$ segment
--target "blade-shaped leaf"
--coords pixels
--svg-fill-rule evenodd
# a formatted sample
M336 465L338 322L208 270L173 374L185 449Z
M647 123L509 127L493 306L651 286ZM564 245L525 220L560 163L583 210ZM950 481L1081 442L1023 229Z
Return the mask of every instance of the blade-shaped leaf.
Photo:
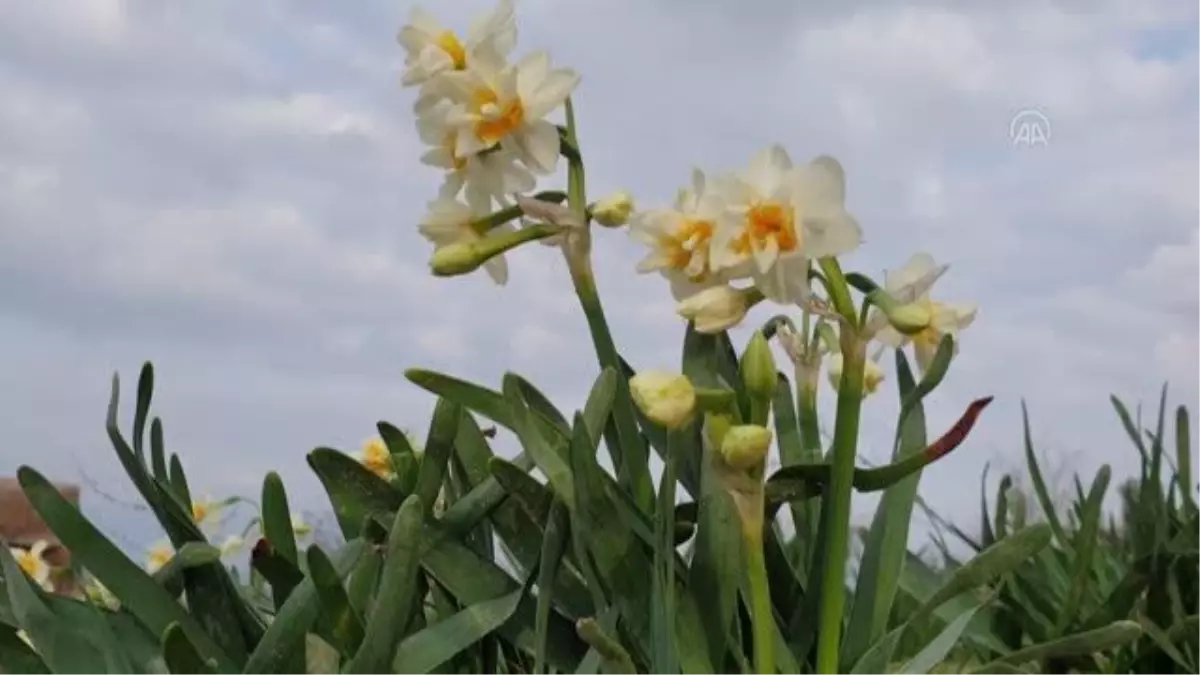
M416 385L439 396L455 402L468 409L476 412L511 430L515 430L511 411L504 395L463 380L432 371L417 369L410 369L405 372L406 377Z
M349 456L330 448L317 448L307 455L307 462L319 479L328 495L344 537L348 539L356 537L365 519L372 514L395 512L400 506L401 498L386 481L376 475Z
M455 614L404 639L399 645L392 664L393 672L404 673L428 673L497 629L512 617L524 595L526 589L521 588L493 600L473 604Z

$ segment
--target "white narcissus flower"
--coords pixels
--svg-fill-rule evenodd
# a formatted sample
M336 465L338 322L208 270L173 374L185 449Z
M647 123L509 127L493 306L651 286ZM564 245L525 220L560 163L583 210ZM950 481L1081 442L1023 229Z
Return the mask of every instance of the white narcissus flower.
M229 535L222 543L219 548L222 557L236 554L241 551L245 543L242 537L235 535Z
M36 584L46 590L51 590L53 586L51 578L51 568L43 556L48 546L48 542L44 540L38 540L28 549L10 548L9 551L16 561L18 565L30 578Z
M498 145L515 153L528 168L537 173L548 174L554 171L560 151L560 140L557 126L542 118L563 104L581 79L574 70L563 68L551 69L549 56L544 52L535 52L515 64L501 68L486 64L447 74L444 79L446 95L459 106L451 124L457 128L456 150L459 155L470 156Z
M429 203L427 214L419 225L419 231L439 249L450 245L470 243L482 239L482 235L472 227L472 223L490 214L487 204L477 202L472 206L458 200L441 197ZM496 284L504 285L508 277L507 263L502 255L496 255L482 265ZM512 229L512 223L507 223L494 228L493 233Z
M405 70L400 81L406 86L423 84L443 73L461 71L481 61L494 64L501 64L515 46L516 34L513 7L510 0L501 0L493 11L476 19L469 28L466 38L462 40L452 31L445 28L432 15L417 6L411 10L409 21L399 32L397 39L406 52Z
M169 542L164 541L153 545L147 555L146 569L152 574L156 572L166 565L175 556L175 551Z
M722 204L710 190L705 174L694 168L691 186L679 191L673 208L640 211L634 215L629 224L629 232L633 238L650 247L650 252L636 265L639 273L659 272L670 281L673 298L682 301L707 288L725 282L725 276L714 274L710 259L710 248L722 211Z
M206 496L192 502L192 513L194 522L198 525L204 525L211 522L211 518L215 517L219 512L223 505L219 502L214 501L210 497Z
M861 243L861 230L857 222L845 209L844 171L836 159L822 156L801 167L794 167L785 150L780 145L774 145L754 155L747 170L724 178L720 183L724 212L713 237L711 260L714 271L730 270L735 276L752 276L767 299L781 303L804 302L809 298L808 265L809 259L846 254Z
M864 398L876 392L878 388L885 378L885 374L883 370L875 360L867 358L864 365L863 394ZM829 356L827 363L827 372L830 384L834 391L839 391L842 377L844 364L842 354L835 353Z
M648 370L639 372L628 381L634 403L643 414L652 421L668 429L680 428L691 420L695 408L696 398L695 389L687 377L678 373Z
M938 266L930 254L924 252L915 254L898 270L885 273L885 290L902 304L913 304L925 310L930 316L929 326L913 335L905 335L887 323L886 317L878 320L879 312L868 322L868 328L877 327L873 337L894 348L900 348L909 342L913 343L917 363L923 373L928 369L941 339L945 334L957 338L958 332L972 324L978 311L975 304L950 304L933 301L929 294L932 286L947 270L948 266ZM958 346L956 338L955 347L956 353Z
M717 285L698 292L680 301L677 306L677 313L684 318L693 322L696 331L706 334L720 333L739 324L747 314L750 304L747 290L733 288L727 285Z
M466 189L466 201L471 204L496 202L506 204L510 194L531 192L536 186L536 179L530 171L519 163L517 153L499 147L485 153L465 155L458 152L457 143L458 131L450 122L463 114L464 107L442 98L418 115L417 126L421 141L433 147L420 158L423 164L444 169L447 173L438 194L444 198L453 199Z

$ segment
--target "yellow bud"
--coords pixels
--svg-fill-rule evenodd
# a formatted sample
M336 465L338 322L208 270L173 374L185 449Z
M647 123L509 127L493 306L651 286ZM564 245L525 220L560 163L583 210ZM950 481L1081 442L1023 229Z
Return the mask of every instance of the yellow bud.
M876 391L885 378L885 374L882 368L874 361L870 359L866 359L864 366L863 393L864 398ZM843 368L843 357L839 354L834 354L829 357L827 368L829 382L835 391L839 391Z
M777 376L776 365L768 341L761 331L755 331L743 355L740 366L741 375L748 394L759 398L770 399L774 394Z
M431 259L430 264L434 276L454 276L469 273L478 268L487 259L482 254L479 246L475 243L457 242L440 247L436 249Z
M592 217L596 222L605 227L614 228L626 225L634 209L634 203L632 198L627 192L619 191L600 200L593 205L592 212Z
M689 379L681 374L660 371L641 371L630 379L629 383L632 397L639 410L652 421L668 429L677 429L688 423L694 412L696 401L695 391Z
M721 453L725 463L734 468L742 470L749 469L764 462L769 450L773 437L772 432L764 426L754 425L737 425L732 427L725 433L721 448Z
M928 327L932 320L931 312L921 304L912 303L890 307L886 313L889 323L898 331L907 335L912 335L920 332Z
M706 334L719 333L739 324L744 318L749 308L747 292L723 285L706 289L686 298L677 305L677 313L682 317L693 322L697 331Z

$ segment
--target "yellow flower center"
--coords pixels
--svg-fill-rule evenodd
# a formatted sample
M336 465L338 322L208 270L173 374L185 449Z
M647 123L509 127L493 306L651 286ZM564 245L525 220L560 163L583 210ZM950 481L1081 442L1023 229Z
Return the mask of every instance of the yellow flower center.
M802 239L801 233L795 226L795 212L793 208L774 202L762 202L751 206L746 215L744 232L732 243L734 251L740 254L749 254L752 250L761 249L768 239L774 239L780 252L793 252L800 246Z
M474 102L477 110L482 114L483 109L488 106L496 106L500 112L488 114L476 124L475 131L478 138L485 143L494 144L518 127L523 124L525 112L522 103L519 98L514 98L501 105L497 95L492 89L481 89L475 93Z
M16 555L16 559L20 568L31 577L36 577L39 570L43 562L29 550L22 550Z
M941 331L935 327L937 322L932 319L945 310L945 304L936 302L924 297L916 303L927 311L931 319L930 324L925 328L911 337L912 340L917 346L927 348L931 350L936 350L940 342L943 335Z
M455 34L451 31L447 30L440 34L436 41L436 45L444 51L451 58L456 70L464 70L466 67L466 50Z
M154 548L150 553L148 557L149 567L156 570L160 569L168 563L174 555L174 551L165 547Z
M386 478L392 472L391 459L386 446L380 438L374 438L367 442L363 449L360 462L367 468L377 475Z
M201 502L193 503L192 510L193 520L198 524L204 522L210 513L209 506L205 503Z
M714 225L711 221L698 219L684 219L673 236L665 236L661 238L661 245L667 254L670 268L677 270L684 270L689 266L695 254L699 253L703 254L707 250L714 231ZM690 276L691 280L695 282L703 281L708 273L708 265L706 260L703 270L698 274Z

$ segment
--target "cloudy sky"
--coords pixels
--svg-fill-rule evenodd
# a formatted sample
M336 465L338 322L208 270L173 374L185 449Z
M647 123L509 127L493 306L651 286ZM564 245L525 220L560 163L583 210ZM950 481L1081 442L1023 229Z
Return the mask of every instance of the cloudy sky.
M155 362L169 448L183 455L195 491L256 496L265 470L278 468L297 502L318 511L324 503L302 457L317 444L355 450L380 418L425 434L433 400L402 378L405 367L432 367L497 387L504 370L520 371L568 409L580 405L597 367L560 258L536 245L511 255L508 287L495 287L484 275L438 280L427 275L428 247L415 228L441 177L416 161L422 151L410 112L415 93L398 86L403 54L393 37L411 9L408 2L74 0L0 3L0 452L0 474L28 463L57 479L91 481L120 501L131 495L102 430L110 376L117 370L131 394L141 361ZM922 249L953 265L939 289L947 300L977 301L982 307L947 381L930 402L933 433L941 433L973 396L997 396L968 444L924 476L923 493L936 507L967 524L977 519L980 470L1020 468L1020 399L1029 400L1036 440L1053 467L1090 473L1103 462L1128 473L1136 460L1107 404L1110 392L1151 404L1166 379L1173 399L1195 408L1198 396L1197 11L1195 4L1170 0L859 3L690 0L517 0L520 55L539 48L583 75L575 99L592 196L625 187L644 205L666 204L696 165L715 172L741 167L758 148L780 141L797 161L829 152L847 167L849 207L863 225L867 243L843 264L876 276ZM623 233L604 231L597 238L598 281L621 349L638 367L675 367L683 329L663 280L632 271L640 251ZM862 453L876 462L888 451L897 405L891 388L867 402ZM84 506L132 546L156 535L134 526L138 516L89 492ZM1013 145L1010 122L1025 110L1048 120L1046 145ZM461 29L487 2L431 2L449 25Z

